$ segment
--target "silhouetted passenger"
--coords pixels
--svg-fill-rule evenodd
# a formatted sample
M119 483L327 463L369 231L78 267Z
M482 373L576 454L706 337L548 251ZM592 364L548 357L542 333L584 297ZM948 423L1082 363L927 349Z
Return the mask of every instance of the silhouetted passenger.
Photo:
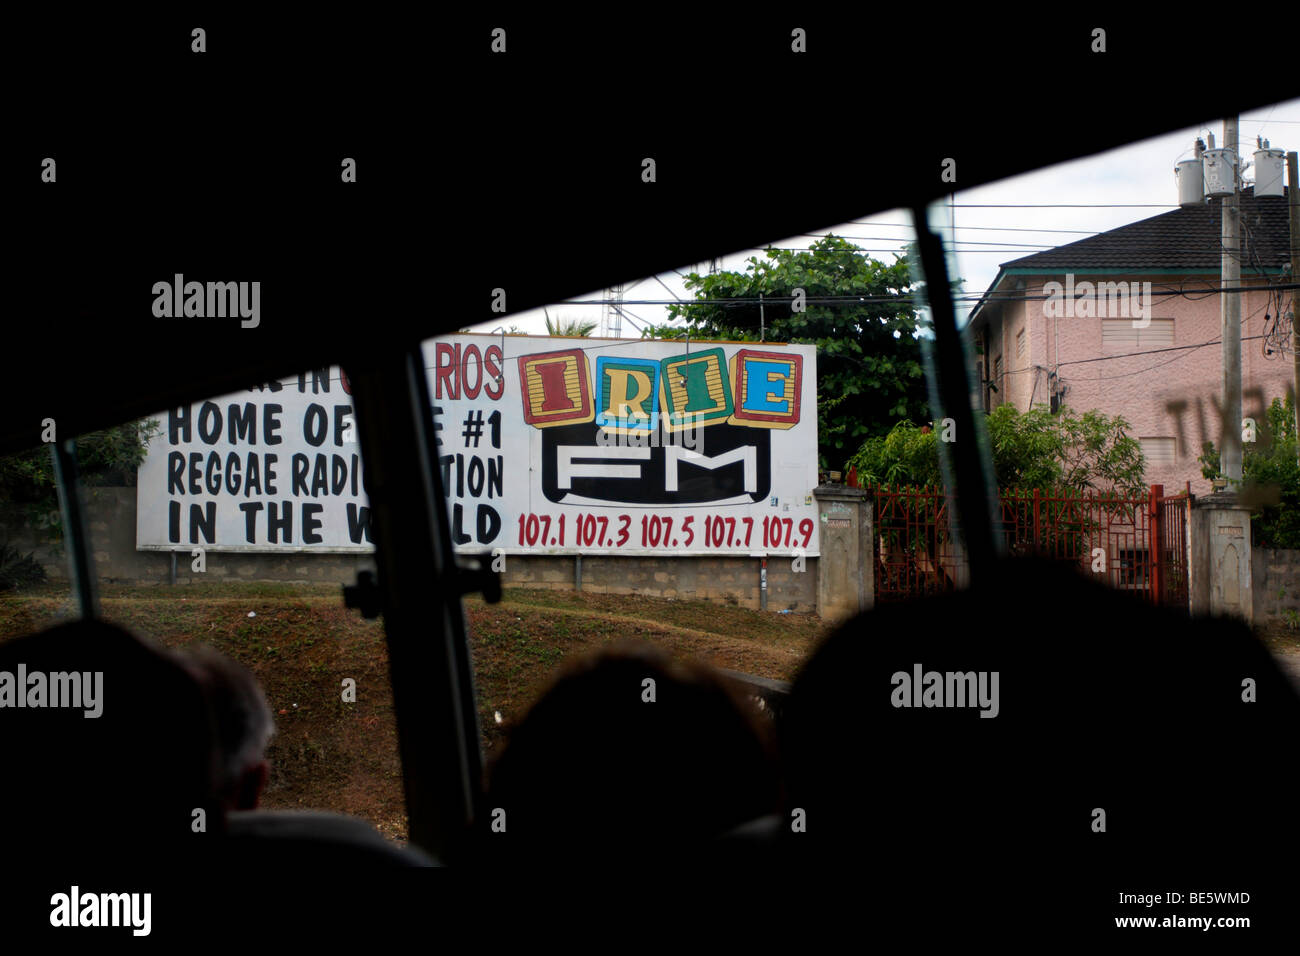
M47 864L71 871L78 861L125 867L158 859L183 857L199 849L204 836L194 831L200 819L208 832L220 832L222 814L213 797L216 768L212 724L201 687L172 654L102 621L79 621L0 644L0 735L4 776L0 791L0 819L4 819L6 852L38 869Z
M649 645L602 650L568 664L510 734L507 745L491 769L488 796L478 823L489 858L544 863L556 857L613 859L634 866L670 861L675 854L703 847L714 836L776 808L776 776L764 727L744 697L704 666L678 663Z
M267 779L269 769L265 754L267 745L274 732L272 713L264 692L252 672L236 661L205 645L198 645L181 652L181 659L204 687L212 711L219 750L215 796L226 810L251 810L256 808Z
M1238 621L1192 618L1085 577L1070 567L1018 558L1000 563L980 589L879 606L841 627L816 650L794 681L779 730L787 800L782 844L805 872L829 872L868 861L888 877L872 911L905 921L934 913L961 920L1002 906L1060 921L1072 906L1091 905L1130 881L1165 887L1172 872L1189 885L1265 872L1268 856L1297 843L1294 815L1269 810L1268 795L1286 792L1300 721L1300 701L1262 644ZM802 833L787 823L801 815Z

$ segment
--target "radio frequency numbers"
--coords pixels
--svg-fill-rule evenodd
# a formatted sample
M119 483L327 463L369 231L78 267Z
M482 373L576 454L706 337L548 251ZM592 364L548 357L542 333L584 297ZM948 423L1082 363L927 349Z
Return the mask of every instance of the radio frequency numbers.
M587 513L577 515L572 524L576 547L616 548L625 546L631 537L632 518L625 514L614 517ZM678 523L672 516L642 515L640 519L640 547L645 548L662 548L692 547L696 544L695 516L688 516ZM756 521L753 517L705 516L703 526L702 544L712 548L747 548L752 546ZM553 519L551 515L529 513L519 515L518 545L522 546L567 547L566 515L562 514ZM811 518L802 519L796 528L794 519L768 515L761 522L762 547L766 549L807 548L816 525Z
M551 537L552 520L549 515L529 513L519 515L519 544L530 546L540 545L564 546L566 516L562 514L557 519L557 536Z
M798 534L802 535L802 543L795 536L794 519L770 516L763 519L763 547L768 548L788 548L792 546L806 548L811 540L815 525L812 519L806 518L800 521L798 527Z

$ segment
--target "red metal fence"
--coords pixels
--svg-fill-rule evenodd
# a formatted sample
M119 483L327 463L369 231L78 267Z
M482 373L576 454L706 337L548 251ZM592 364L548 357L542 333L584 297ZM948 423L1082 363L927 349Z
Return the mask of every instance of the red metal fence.
M999 498L997 533L1001 533L1007 554L1039 556L1078 564L1117 588L1140 591L1154 602L1187 605L1187 512L1190 495L1165 496L1158 484L1143 498L1056 495L1039 491L1005 492ZM964 585L967 561L951 532L949 517L951 502L942 489L870 487L874 503L875 600L886 601L951 590Z
M1189 609L1190 517L1191 494L1189 486L1182 494L1164 497L1162 485L1154 485L1151 490L1153 525L1151 539L1154 545L1153 549L1158 556L1153 596L1158 603Z

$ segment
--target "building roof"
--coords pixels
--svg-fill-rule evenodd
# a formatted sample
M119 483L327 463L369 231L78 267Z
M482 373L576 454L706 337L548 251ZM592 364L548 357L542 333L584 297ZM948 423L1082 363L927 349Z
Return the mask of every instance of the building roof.
M972 322L986 303L988 296L1008 274L1057 273L1088 270L1107 270L1118 274L1202 271L1218 275L1221 263L1221 203L1209 202L1193 208L1181 208L1045 251L1001 263L998 275L970 316ZM1255 198L1251 187L1241 193L1240 202L1244 256L1242 264L1243 277L1258 269L1279 271L1289 259L1288 205L1286 197Z
M1194 208L1181 208L1049 250L1001 263L1001 269L1039 269L1050 271L1073 268L1106 268L1127 271L1148 271L1164 269L1205 269L1217 272L1221 261L1221 211L1219 202L1210 202ZM1283 197L1254 198L1252 188L1242 191L1240 202L1243 240L1254 239L1253 250L1263 268L1280 268L1288 258L1287 200ZM1247 244L1246 253L1251 254L1252 246Z

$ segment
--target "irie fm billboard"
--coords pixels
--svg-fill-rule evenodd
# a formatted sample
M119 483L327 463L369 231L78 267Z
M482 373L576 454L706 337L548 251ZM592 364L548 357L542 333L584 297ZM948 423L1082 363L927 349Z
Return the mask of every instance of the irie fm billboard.
M506 553L659 554L817 554L818 534L813 493L817 480L816 348L765 344L460 335L427 342L424 348L440 441L439 454L457 548L469 552L500 548Z
M456 549L467 552L621 554L817 554L816 509L811 496L817 477L815 350L812 346L584 339L461 334L429 341L424 349L440 467ZM137 547L144 550L284 551L371 551L366 487L346 377L335 367L157 415L161 427L138 474Z

